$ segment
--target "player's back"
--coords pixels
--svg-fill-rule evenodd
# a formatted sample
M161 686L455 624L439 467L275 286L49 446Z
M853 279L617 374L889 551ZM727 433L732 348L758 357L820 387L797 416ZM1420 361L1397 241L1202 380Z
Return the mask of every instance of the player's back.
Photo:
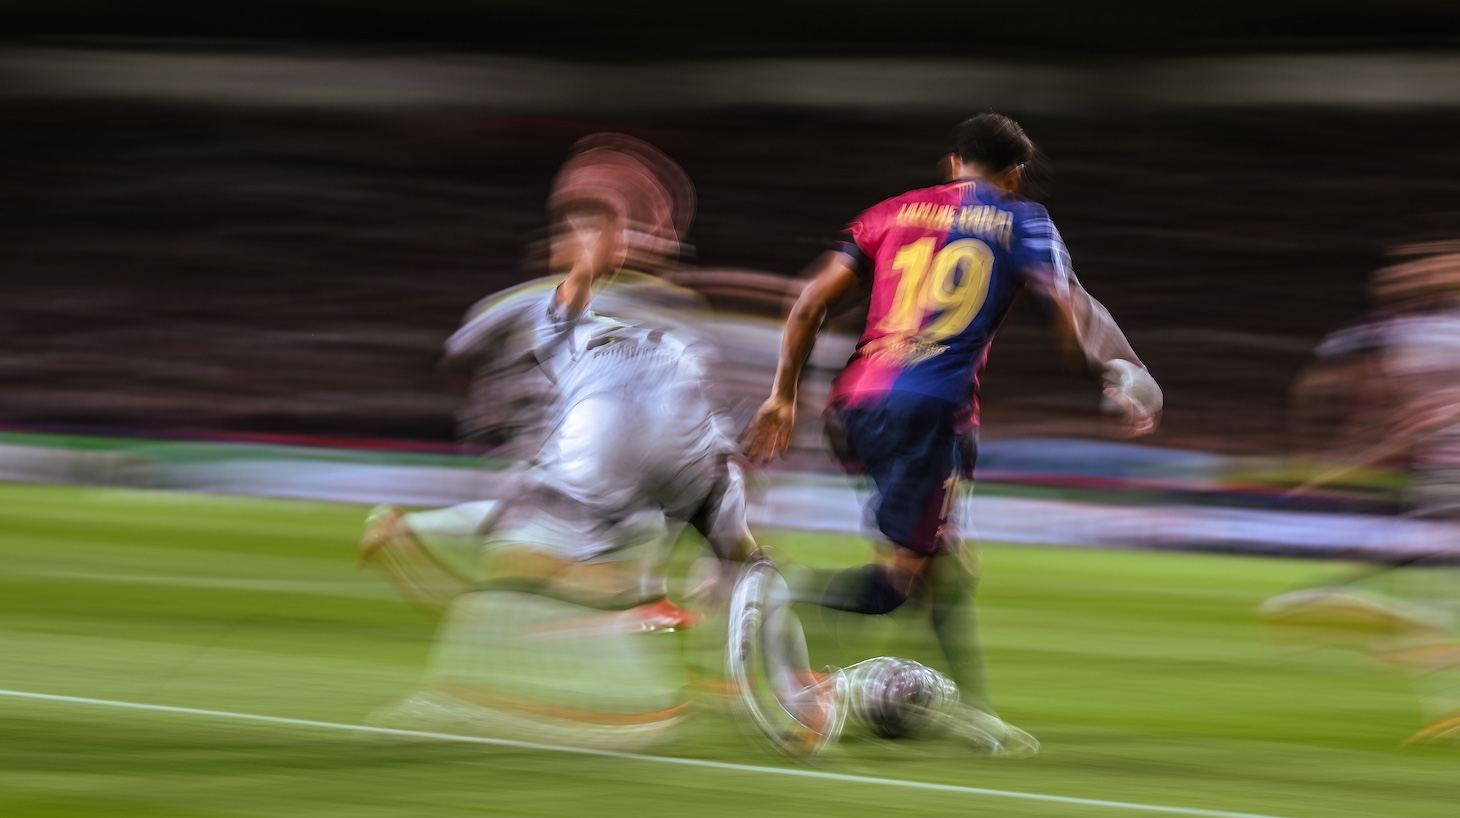
M578 319L562 342L542 353L542 366L557 385L567 403L595 394L620 394L631 399L688 383L699 388L703 372L695 347L675 331L632 323L590 312Z
M561 393L549 436L538 458L536 473L539 483L608 518L641 505L681 518L692 512L724 477L723 461L736 448L707 392L707 351L692 332L633 323L587 311L569 319L550 306L539 325L537 353L542 369Z
M960 181L909 192L871 207L852 223L847 248L871 278L871 300L866 328L849 363L834 387L833 400L854 405L893 392L919 393L962 405L977 397L977 377L990 341L1024 284L1024 273L1034 255L1050 254L1049 241L1059 244L1043 208L985 182Z
M665 370L686 356L670 348L677 343L699 350L708 346L691 327L708 309L694 292L657 278L624 270L595 295L593 310L613 317L588 320L573 328L574 339L544 361L538 327L563 277L555 276L532 280L487 297L471 307L463 324L445 344L447 361L472 369L470 400L460 414L461 427L477 437L512 439L515 449L535 451L552 427L557 404L569 393L623 389L659 382L651 370ZM648 340L636 328L665 330L675 337L660 350L653 344L638 345L635 341ZM627 354L637 348L644 355Z

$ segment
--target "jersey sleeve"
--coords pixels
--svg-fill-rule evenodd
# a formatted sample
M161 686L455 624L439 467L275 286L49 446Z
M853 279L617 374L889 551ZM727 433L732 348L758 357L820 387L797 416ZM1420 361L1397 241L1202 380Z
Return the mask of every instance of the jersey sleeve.
M845 255L851 260L850 266L860 279L866 282L872 275L876 256L886 231L886 220L882 214L884 207L880 204L865 211L850 222L832 245L832 249Z
M1049 278L1043 283L1054 292L1068 296L1074 279L1069 254L1063 239L1045 209L1039 205L1030 203L1025 211L1015 220L1012 255L1021 277L1036 276Z
M527 282L481 299L469 309L461 325L444 343L444 361L454 365L479 363L485 360L493 360L499 363L510 363L525 350L529 353L536 342L536 321L542 299L550 295L559 280L555 278Z
M522 336L525 330L531 331L526 305L519 301L510 301L503 303L495 303L482 310L475 306L460 328L449 337L444 345L444 359L452 364L503 357L505 352L514 348L514 341Z
M1033 203L1025 203L1023 212L1016 217L1011 251L1024 285L1057 306L1057 314L1063 316L1064 328L1082 352L1091 368L1108 379L1115 378L1128 389L1134 386L1126 384L1128 369L1123 366L1112 368L1117 360L1126 362L1139 369L1144 380L1140 382L1142 389L1149 380L1150 405L1159 410L1161 399L1159 390L1144 369L1121 330L1105 307L1085 290L1071 268L1069 254L1060 235L1043 207Z

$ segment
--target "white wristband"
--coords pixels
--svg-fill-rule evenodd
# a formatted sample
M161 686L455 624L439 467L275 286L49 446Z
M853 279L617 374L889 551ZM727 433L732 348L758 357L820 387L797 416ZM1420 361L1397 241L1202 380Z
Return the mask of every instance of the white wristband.
M1116 389L1128 400L1148 415L1161 410L1163 406L1163 395L1155 380L1145 368L1124 359L1113 359L1106 362L1102 375L1105 384Z

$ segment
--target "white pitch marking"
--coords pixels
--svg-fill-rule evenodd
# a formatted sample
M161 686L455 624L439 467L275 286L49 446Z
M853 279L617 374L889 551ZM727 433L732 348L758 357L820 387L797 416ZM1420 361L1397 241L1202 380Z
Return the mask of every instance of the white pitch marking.
M275 724L490 745L545 752L555 752L742 772L767 774L850 783L872 784L922 790L1107 808L1208 818L1281 818L1270 815L1103 800L834 773L806 769L766 767L700 759L670 757L498 739L241 713L0 689L0 696L16 698L250 721Z

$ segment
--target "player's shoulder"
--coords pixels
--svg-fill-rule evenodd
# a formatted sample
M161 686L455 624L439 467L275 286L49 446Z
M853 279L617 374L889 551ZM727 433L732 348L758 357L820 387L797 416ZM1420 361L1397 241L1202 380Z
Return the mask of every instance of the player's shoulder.
M879 212L895 214L912 205L986 205L1013 212L1017 217L1049 219L1048 211L1042 204L991 184L964 180L913 189L885 199L867 209L868 213Z
M564 276L548 276L530 280L496 292L479 300L467 310L462 323L469 323L489 316L521 310L531 304L537 303L547 296L563 282Z
M988 183L978 183L969 185L966 195L973 203L987 205L1012 212L1016 218L1036 220L1049 220L1049 214L1044 205L1017 193L1008 191Z
M895 210L909 204L936 203L941 204L958 202L960 198L959 185L952 183L946 183L937 185L915 188L883 200L873 207L888 208Z
M911 210L939 206L956 206L961 203L956 186L948 184L938 185L913 189L882 200L863 211L856 220L863 228L876 230L885 229L894 225Z
M529 336L535 331L536 322L562 278L551 277L531 280L495 293L479 301L468 310L459 327L444 343L447 360L461 361L496 357L507 351L506 346L512 339Z
M978 185L978 203L994 207L1012 214L1013 231L1015 235L1051 239L1058 237L1058 231L1046 207L1040 203L1013 192L1006 191L991 185Z
M1052 223L1052 219L1048 210L1043 204L1021 197L1017 197L1012 200L1012 209L1017 218L1021 218L1027 221L1032 221L1044 223Z

